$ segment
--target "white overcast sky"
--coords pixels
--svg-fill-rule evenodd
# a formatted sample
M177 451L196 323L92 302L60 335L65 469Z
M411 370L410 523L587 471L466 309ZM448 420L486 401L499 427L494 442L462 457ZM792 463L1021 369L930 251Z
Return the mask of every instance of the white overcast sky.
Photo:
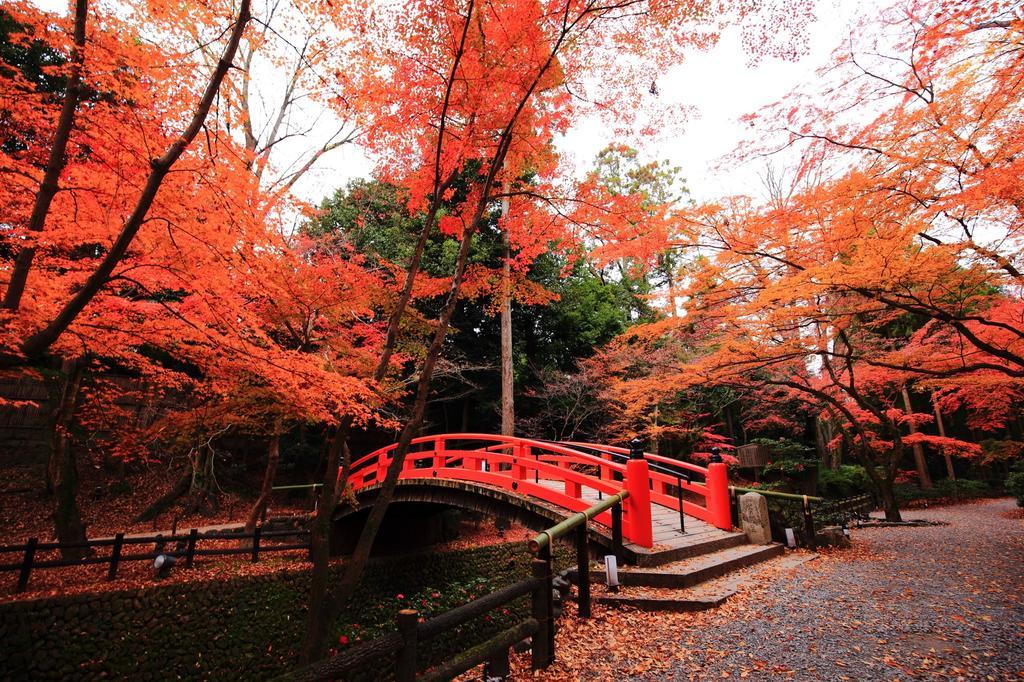
M893 3L884 0L818 0L807 53L796 62L767 58L755 66L748 65L748 56L740 45L740 29L728 30L714 49L702 52L695 50L687 61L658 80L659 95L693 107L695 112L685 125L683 134L670 139L651 140L641 151L645 161L665 159L680 167L694 200L708 200L731 194L760 195L763 164L715 171L716 161L736 147L747 133L738 118L780 99L797 86L814 79L816 70L828 64L832 53L849 35L850 27L869 12L878 13L879 9ZM316 201L351 178L369 175L371 164L356 148L339 149L315 172L305 178L298 190L303 199ZM584 121L559 143L561 150L572 157L580 172L589 167L599 150L614 140L603 125L594 121Z
M739 28L726 31L714 49L702 52L695 50L684 63L658 79L659 96L692 107L693 112L680 135L648 142L640 151L645 161L666 159L681 169L693 198L704 201L731 194L760 195L763 164L715 170L716 161L736 147L747 133L738 121L739 117L780 99L797 86L814 79L816 70L827 64L833 51L843 43L857 20L890 4L892 0L817 0L814 21L809 29L810 43L807 53L796 62L767 58L754 66L748 65L748 57L741 46ZM345 146L324 157L317 168L305 176L295 189L302 198L316 203L352 178L369 176L373 164L358 148ZM584 121L558 143L562 152L571 157L580 173L589 167L598 151L614 140L602 124L591 121ZM40 6L57 11L68 11L66 0L35 0ZM284 85L281 74L269 73L263 89L272 91ZM314 140L306 139L295 143L309 149Z

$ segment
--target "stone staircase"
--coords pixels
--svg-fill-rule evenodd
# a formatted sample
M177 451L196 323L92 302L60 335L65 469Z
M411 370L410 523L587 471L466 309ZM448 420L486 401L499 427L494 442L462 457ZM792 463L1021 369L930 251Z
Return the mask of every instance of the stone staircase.
M617 591L594 591L593 602L613 607L628 606L650 611L697 611L717 607L734 593L736 589L723 586L705 587L707 583L739 570L784 555L785 547L777 543L758 545L748 544L743 533L730 533L728 538L717 538L688 546L687 557L654 564L619 566L618 577L621 588ZM591 583L605 584L605 573L603 565L593 563L590 571ZM568 577L574 582L578 582L578 576L572 570Z

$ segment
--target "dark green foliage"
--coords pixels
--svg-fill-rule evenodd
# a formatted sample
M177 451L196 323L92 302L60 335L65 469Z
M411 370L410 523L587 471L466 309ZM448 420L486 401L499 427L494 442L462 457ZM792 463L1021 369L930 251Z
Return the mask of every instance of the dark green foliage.
M990 486L984 482L970 479L959 479L955 481L944 479L934 483L933 489L926 490L910 484L897 484L894 488L897 499L901 502L922 501L957 498L966 499L973 499L991 496L994 492Z
M771 459L773 463L779 460L806 461L814 461L814 456L815 452L813 447L785 438L755 438L751 442L755 444L763 445L769 448L771 452Z
M540 305L513 301L513 365L515 378L517 419L525 424L544 406L530 397L557 373L576 372L579 360L585 358L637 321L650 321L656 316L643 297L651 290L647 280L604 275L580 260L568 269L568 255L553 252L541 255L526 274L529 281L554 294L554 300ZM486 431L496 428L500 386L495 358L500 357L500 327L493 300L486 297L459 301L443 355L459 370L436 378L429 419L443 430L460 430L463 403L467 403L471 430ZM302 228L309 235L327 238L341 248L349 248L365 257L369 268L385 264L404 269L413 253L423 222L422 214L410 215L403 189L374 180L355 180L321 204L322 215ZM499 273L505 248L496 223L497 213L493 213L473 238L470 262ZM436 277L450 277L460 242L435 230L426 244L422 262L423 273ZM426 318L436 318L442 304L441 297L415 302L416 309ZM466 189L465 180L456 184L456 195Z
M1018 506L1024 507L1024 462L1017 462L1006 479L1005 486L1006 490L1017 499Z
M822 468L818 474L818 490L819 496L831 499L838 499L850 497L866 493L874 493L874 487L863 466L857 465L842 465L836 470Z

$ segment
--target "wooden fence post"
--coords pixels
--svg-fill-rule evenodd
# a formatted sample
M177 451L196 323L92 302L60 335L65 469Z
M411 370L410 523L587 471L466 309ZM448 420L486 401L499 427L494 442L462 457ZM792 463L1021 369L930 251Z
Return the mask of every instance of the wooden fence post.
M494 678L498 678L503 680L509 676L511 671L509 652L508 648L503 648L485 663L484 673L485 679Z
M22 564L20 570L17 591L22 592L26 590L30 575L38 542L38 538L32 537L25 546L25 551Z
M251 559L252 563L258 562L260 540L262 525L260 524L255 527L253 537Z
M397 654L395 669L395 676L396 682L415 682L417 669L418 611L411 609L402 609L397 615L397 628L402 638L402 645Z
M813 516L808 498L805 494L803 497L803 511L805 526L805 531L808 536L808 545L810 549L815 550L817 549L816 531Z
M186 548L185 565L186 568L192 568L194 559L196 546L198 535L198 530L195 528L190 529Z
M577 556L578 596L578 613L581 618L591 618L591 612L589 546L587 531L587 524L585 521L577 530Z
M531 669L538 669L546 668L553 660L549 648L549 632L552 626L549 617L549 603L552 599L551 589L548 585L551 567L549 562L539 558L534 558L531 565L532 577L540 579L538 586L533 590L531 601L532 616L538 623L538 629L532 638Z
M121 555L124 536L123 532L115 534L115 540L112 548L107 579L109 581L115 580Z

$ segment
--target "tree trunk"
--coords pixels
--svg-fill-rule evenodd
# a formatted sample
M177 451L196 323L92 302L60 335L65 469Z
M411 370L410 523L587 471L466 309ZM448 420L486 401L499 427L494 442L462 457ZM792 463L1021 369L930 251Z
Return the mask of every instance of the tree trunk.
M215 495L216 490L215 461L215 451L212 444L208 442L198 447L190 458L192 468L190 484L188 494L190 500L185 509L185 513L199 512L204 514L215 511L218 505Z
M311 527L311 560L313 567L311 574L310 600L307 620L306 639L301 662L307 663L320 657L330 621L330 613L325 607L329 574L330 544L330 527L337 498L338 476L335 472L339 471L346 438L352 420L345 417L332 434L327 451L326 469L321 490L319 505Z
M939 435L942 437L946 436L943 419L940 408L933 401L933 408L936 419L936 424ZM951 456L951 455L943 449L943 454L945 462L948 478L955 482L956 480L956 476Z
M932 489L933 485L926 463L923 446L919 443L916 443L912 446L914 455L915 464L921 488L926 489ZM913 409L908 390L905 385L901 389L902 397L906 412L909 415L913 413ZM918 432L916 426L912 423L908 423L910 434Z
M268 447L268 457L260 492L259 496L250 511L245 528L246 533L252 533L266 510L272 490L280 454L281 420L278 419Z
M879 494L886 520L891 521L902 521L901 515L895 495L893 484L893 477L888 470L894 467L887 467L886 475L879 475L872 458L863 445L854 449L855 455L864 468ZM892 461L898 461L897 457Z
M79 478L77 463L70 437L70 430L79 399L84 362L80 360L66 360L61 368L65 378L55 415L51 446L50 465L56 502L52 516L58 541L62 543L84 542L86 538L85 525L82 521L77 501ZM79 559L87 554L84 548L61 550L63 559Z
M651 440L651 453L655 455L660 455L660 437L656 434ZM659 426L660 416L660 404L655 402L653 417L655 427Z
M28 224L28 229L33 232L43 232L52 201L59 189L60 176L66 164L66 150L74 124L75 113L82 94L82 71L86 41L86 25L88 14L87 0L75 0L74 44L71 59L71 66L64 98L56 127L42 181L38 190ZM36 250L36 246L26 246L19 251L8 282L8 288L0 305L4 309L15 311L19 308Z
M875 482L878 487L886 520L898 522L902 520L895 494L892 480L887 477L881 477Z
M502 310L501 314L502 338L502 435L515 435L515 403L512 368L512 269L511 262L512 254L507 230L501 240L505 251L505 257L502 266ZM509 213L509 201L507 197L502 202L502 219L507 218Z
M391 501L411 443L423 423L432 375L442 350L451 318L455 310L471 247L473 235L487 205L481 200L473 220L463 235L449 292L430 346L421 366L412 416L405 425L395 449L386 475L340 581L334 592L319 604L310 604L320 612L310 616L310 628L302 658L309 660L321 658L326 651L326 631L354 593L369 558L375 540ZM313 577L317 577L317 568L315 564ZM326 567L322 577L326 581Z
M190 487L192 479L192 472L188 468L170 490L152 503L145 510L135 517L134 522L140 522L147 521L156 519L159 515L165 511L176 501L187 493Z

